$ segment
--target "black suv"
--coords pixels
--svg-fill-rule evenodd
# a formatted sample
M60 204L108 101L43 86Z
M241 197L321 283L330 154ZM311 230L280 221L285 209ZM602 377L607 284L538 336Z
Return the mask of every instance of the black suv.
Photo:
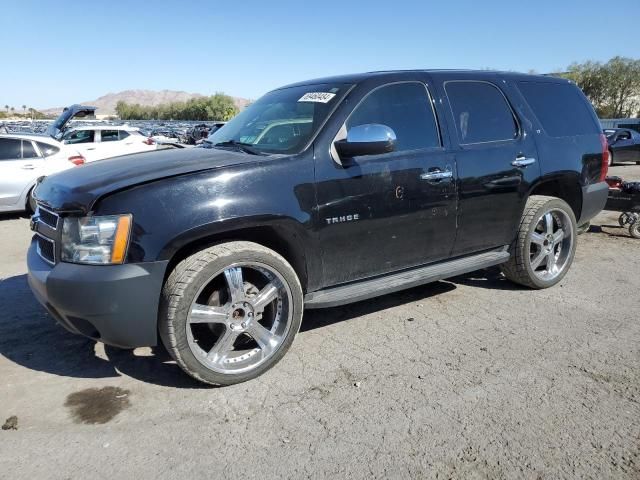
M460 71L397 71L341 76L298 83L269 92L208 138L207 148L159 151L101 161L45 178L35 190L38 207L31 224L35 234L28 256L29 282L38 300L68 330L120 347L154 346L160 338L180 366L193 377L211 384L230 384L256 377L274 365L288 350L301 324L303 310L345 304L498 264L508 279L531 288L548 288L563 279L575 256L577 230L602 209L606 201L607 143L591 105L575 85L563 79L509 73Z

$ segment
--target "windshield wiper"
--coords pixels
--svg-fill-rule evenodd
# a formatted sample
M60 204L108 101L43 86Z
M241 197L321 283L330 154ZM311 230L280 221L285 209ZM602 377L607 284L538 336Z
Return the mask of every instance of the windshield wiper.
M213 144L213 147L234 147L238 150L248 154L257 155L267 155L267 154L258 150L254 148L249 144L241 142L238 142L234 140L227 140L229 141L220 142Z

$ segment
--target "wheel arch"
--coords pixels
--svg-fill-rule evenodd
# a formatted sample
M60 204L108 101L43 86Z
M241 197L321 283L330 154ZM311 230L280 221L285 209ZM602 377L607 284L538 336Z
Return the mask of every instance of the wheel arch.
M300 228L285 223L265 224L249 226L237 226L222 230L211 228L200 228L173 240L162 252L162 258L169 261L165 275L165 280L177 264L185 258L200 250L220 243L232 241L250 241L271 249L286 259L293 268L305 293L310 284L314 284L318 280L309 277L310 268L308 264L311 260L307 250L308 242Z
M576 220L580 220L582 209L582 190L578 175L572 175L562 174L542 178L531 186L528 196L537 195L545 195L559 198L565 201L571 208L575 216Z

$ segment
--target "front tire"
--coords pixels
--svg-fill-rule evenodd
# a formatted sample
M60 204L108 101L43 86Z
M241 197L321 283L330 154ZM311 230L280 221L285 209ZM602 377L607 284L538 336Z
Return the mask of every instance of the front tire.
M534 196L528 198L519 226L516 238L510 248L510 260L501 266L503 274L511 281L535 289L548 288L560 282L570 268L575 254L577 229L574 213L567 203L558 198L546 196Z
M277 363L290 347L300 326L303 313L303 292L295 271L285 259L274 251L253 242L238 241L219 244L200 251L186 258L173 269L163 288L159 321L159 332L165 346L181 368L192 377L211 385L229 385L246 381L261 375Z

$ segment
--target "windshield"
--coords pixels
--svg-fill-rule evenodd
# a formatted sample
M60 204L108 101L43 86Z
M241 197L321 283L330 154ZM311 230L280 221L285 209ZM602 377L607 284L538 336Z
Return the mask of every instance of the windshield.
M226 146L236 144L242 144L250 146L255 150L266 153L296 154L302 151L324 122L333 109L349 89L349 85L341 84L315 84L276 90L266 94L208 137L207 142L213 145Z

